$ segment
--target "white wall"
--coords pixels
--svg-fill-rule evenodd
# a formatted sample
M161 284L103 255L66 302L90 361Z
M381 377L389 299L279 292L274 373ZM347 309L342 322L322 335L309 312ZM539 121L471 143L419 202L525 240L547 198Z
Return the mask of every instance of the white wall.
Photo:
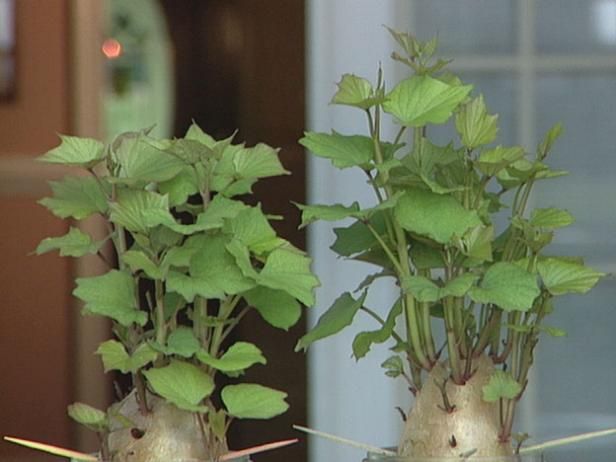
M406 30L405 20L408 16L407 1L341 0L307 0L308 130L328 132L332 129L347 134L366 133L367 123L361 111L346 107L328 105L343 73L354 73L375 82L379 61L383 67L388 82L395 82L396 72L404 71L388 57L396 44L383 25ZM373 349L367 357L357 362L351 356L352 339L359 331L378 328L374 321L358 313L357 322L335 337L314 344L309 350L309 427L378 446L395 446L402 422L394 406L408 407L410 400L402 382L385 377L379 364L390 355L385 345ZM317 294L318 306L311 312L311 324L344 291L353 290L371 269L368 265L339 260L328 247L334 242L333 226L320 223L309 227L309 249L315 261L314 268L323 283ZM310 203L349 203L356 201L365 206L375 202L363 175L356 172L334 170L328 161L309 156L308 177ZM360 450L345 447L326 440L310 438L310 457L312 461L348 462L361 460L366 454ZM391 287L383 286L372 292L367 301L367 306L386 309L395 301L396 293ZM384 135L393 137L394 128L389 126Z

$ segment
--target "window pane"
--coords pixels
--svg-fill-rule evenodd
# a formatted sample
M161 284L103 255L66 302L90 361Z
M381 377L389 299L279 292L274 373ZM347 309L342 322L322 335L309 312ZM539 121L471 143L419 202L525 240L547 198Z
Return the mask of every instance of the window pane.
M589 246L585 254L595 259L616 258L616 242L613 237L616 226L616 207L606 205L616 197L613 182L616 169L616 156L614 152L614 134L616 130L616 75L606 74L591 76L542 76L537 83L537 113L538 133L542 134L557 121L562 121L566 131L555 147L550 163L554 167L572 172L569 177L539 184L537 199L544 206L557 206L569 208L577 219L575 226L560 233L561 238L556 242L568 246Z
M509 0L414 0L414 32L420 39L429 39L437 33L441 42L440 51L447 53L512 53L514 49L514 23L515 13L514 2Z
M588 52L603 52L616 50L616 0L537 0L537 51L546 53L573 52L579 53Z
M616 75L543 76L538 79L536 104L538 133L543 133L557 121L562 121L566 130L555 146L549 165L571 171L571 176L538 183L535 206L554 206L567 209L577 218L573 226L559 231L549 253L585 256L588 264L603 271L614 271L616 259L616 245L613 238L616 230L616 189L613 182L616 164L613 136L616 131ZM614 306L616 287L613 280L606 279L586 296L568 296L556 300L555 310L545 324L565 329L569 333L565 339L544 338L539 347L533 387L534 404L538 419L537 426L546 436L564 435L599 429L603 426L609 426L607 414L616 407L613 385L616 381L616 367L613 353L616 349L616 338L613 332L616 321ZM608 438L590 445L559 451L557 459L564 462L584 460L607 460L616 448L616 442Z

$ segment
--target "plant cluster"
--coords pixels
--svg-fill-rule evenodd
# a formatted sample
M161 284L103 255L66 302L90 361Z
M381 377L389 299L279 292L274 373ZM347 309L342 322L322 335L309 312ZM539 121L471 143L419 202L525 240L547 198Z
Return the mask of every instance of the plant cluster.
M45 238L35 251L40 254L58 249L61 256L79 257L96 253L110 265L107 273L97 276L77 279L73 294L83 302L83 314L109 318L114 336L97 347L106 371L130 374L140 412L146 416L151 410L150 401L162 399L180 409L197 416L207 457L214 461L227 451L226 432L233 418L267 419L286 411L285 393L254 383L235 383L221 387L215 382L219 373L235 379L255 364L267 363L258 346L244 341L230 342L232 332L248 311L254 308L267 323L286 330L300 319L301 304L312 305L318 280L309 270L310 258L276 234L269 221L280 217L266 215L259 205L249 205L238 198L251 192L252 185L260 178L288 174L279 161L277 150L261 143L251 148L231 143L233 137L217 142L194 123L183 138L158 140L149 136L147 130L122 134L106 145L92 139L62 136L60 145L43 155L41 161L79 168L79 173L50 184L54 195L39 201L56 216L80 222L95 214L103 217L108 235L98 241L75 225L64 236ZM116 428L130 428L135 438L143 435L117 403L104 412L81 402L69 406L70 417L101 434L103 460L114 458L106 442Z
M338 169L355 168L362 171L376 198L376 206L362 209L359 204L301 205L303 225L316 221L353 220L351 225L335 228L336 239L331 249L343 258L370 263L377 270L360 283L355 293L343 293L296 346L303 350L316 340L335 334L350 324L360 310L374 319L379 328L357 334L351 348L356 359L364 357L373 345L393 340L393 355L382 364L387 376L405 378L413 394L421 390L427 374L438 364L446 364L450 384L463 385L475 374L475 360L486 356L497 367L482 391L482 400L499 405L500 441L510 441L515 407L527 384L535 347L541 332L560 337L564 332L543 323L553 309L553 298L566 294L584 293L594 286L602 274L584 265L583 259L552 255L548 248L557 229L570 225L575 220L568 211L553 207L528 210L534 184L562 176L567 172L552 169L545 163L562 129L559 123L549 130L532 155L522 147L495 145L499 118L488 111L482 95L471 96L472 88L446 69L448 61L434 59L437 41L420 42L411 35L389 30L404 53L393 53L392 58L409 66L413 74L388 90L380 70L376 84L356 75L344 74L331 103L348 106L366 114L368 135L307 132L299 142L314 154L329 159ZM366 297L374 280L392 277L399 290L399 299L384 314L365 305ZM457 137L445 146L430 141L430 128L449 123ZM390 117L400 128L394 140L382 139L383 118ZM451 413L456 405L448 400L445 384L439 384L443 391L441 409ZM509 220L503 227L496 214L508 208ZM402 141L412 139L409 147Z

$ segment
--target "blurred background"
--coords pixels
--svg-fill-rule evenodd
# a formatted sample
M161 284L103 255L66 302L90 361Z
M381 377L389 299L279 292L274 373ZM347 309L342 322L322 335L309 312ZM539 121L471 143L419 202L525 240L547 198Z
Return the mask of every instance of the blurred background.
M267 181L257 192L269 212L288 215L279 231L298 245L306 245L305 236L297 232L298 215L287 201L328 203L373 202L361 177L332 170L328 163L305 157L296 141L305 129L363 134L365 121L351 109L327 105L342 74L351 72L374 81L381 62L389 88L407 72L388 58L396 46L382 25L411 32L424 40L438 34L441 56L454 58L451 68L483 94L490 109L500 114L500 144L521 144L531 152L546 130L560 120L566 128L552 158L552 166L571 171L570 177L547 182L533 197L534 205L567 207L577 218L576 225L558 235L553 252L586 256L589 264L612 273L616 265L616 185L616 0L197 0L0 0L0 423L0 434L12 434L87 450L94 448L92 439L69 421L64 408L76 399L103 406L112 394L93 353L99 340L107 338L106 327L93 318L82 319L70 295L73 277L98 272L96 261L27 256L44 236L62 234L69 225L54 219L35 201L47 192L46 182L66 172L35 163L33 159L58 143L57 132L108 139L119 132L154 125L157 136L181 136L193 119L217 138L239 130L236 139L253 144L260 140L282 148L281 157L293 177ZM272 330L239 332L244 338L258 335L269 360L267 371L256 369L252 378L290 392L291 411L275 421L237 425L230 438L234 448L295 435L290 425L299 423L374 445L394 446L402 424L395 406L409 407L410 401L403 385L385 377L378 366L389 354L384 346L357 363L351 358L351 341L358 331L373 327L368 319L313 347L307 356L292 352L304 324L287 336ZM588 296L562 299L550 323L569 332L567 338L544 338L539 345L535 369L518 420L518 430L530 433L535 441L616 425L616 285L607 278ZM330 226L318 224L308 228L308 244L323 286L318 293L318 305L304 322L311 325L341 292L354 288L369 269L336 259L328 249L334 237ZM254 457L258 460L359 461L362 452L311 438L293 448ZM553 452L551 461L614 460L616 441L612 439ZM50 460L0 442L0 460ZM386 308L396 295L392 288L384 284L370 295L369 306ZM446 126L435 134L443 140L452 132Z

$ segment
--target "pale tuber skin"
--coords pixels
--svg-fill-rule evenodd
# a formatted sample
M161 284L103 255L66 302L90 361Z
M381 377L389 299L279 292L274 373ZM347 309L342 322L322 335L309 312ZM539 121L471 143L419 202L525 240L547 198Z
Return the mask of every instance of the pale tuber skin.
M510 442L501 442L499 436L500 428L498 402L490 403L482 400L482 387L487 384L494 369L492 362L487 356L481 356L473 362L474 375L463 385L456 385L449 379L449 371L441 364L436 365L429 374L421 390L417 393L415 402L408 416L399 447L399 455L406 457L458 457L476 450L473 455L478 457L487 456L512 456L513 452ZM446 404L441 388L446 380L445 391L447 398Z
M115 421L109 434L108 441L111 462L168 462L172 460L214 460L229 449L225 446L218 448L216 456L206 452L203 435L196 414L183 410L152 395L148 395L149 412L145 415L140 411L134 391L126 397L118 406L117 411L134 425L127 429L126 422ZM209 448L211 452L216 448Z

